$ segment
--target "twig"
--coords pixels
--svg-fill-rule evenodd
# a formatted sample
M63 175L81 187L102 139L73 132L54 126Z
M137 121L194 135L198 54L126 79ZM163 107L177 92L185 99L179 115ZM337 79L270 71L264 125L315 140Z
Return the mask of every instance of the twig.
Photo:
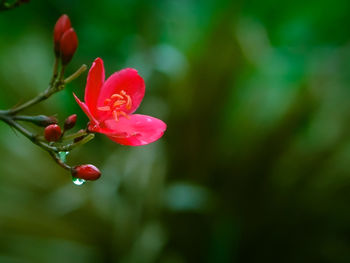
M64 83L67 84L77 78L85 71L86 71L87 67L84 63L77 71L68 77L64 80Z
M20 105L8 110L0 110L0 121L3 121L26 137L36 145L48 152L55 162L65 169L67 170L71 170L70 166L60 159L59 154L61 152L68 152L81 145L86 143L94 138L94 134L84 131L63 137L61 141L53 144L45 142L43 136L38 135L31 132L15 120L26 121L30 121L36 123L32 121L39 116L34 116L18 115L16 114L48 98L57 92L63 90L66 84L75 79L85 71L87 67L83 65L74 73L63 82L64 67L62 67L59 74L57 74L58 70L58 61L56 58L54 66L53 75L50 84L46 90L38 95L34 98ZM68 140L72 140L85 135L81 140L64 145L61 143ZM40 126L37 122L36 124Z

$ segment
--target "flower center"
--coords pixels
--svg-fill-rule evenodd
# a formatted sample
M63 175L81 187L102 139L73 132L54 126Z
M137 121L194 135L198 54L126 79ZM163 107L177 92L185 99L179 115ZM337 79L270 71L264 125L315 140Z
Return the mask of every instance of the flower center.
M130 110L132 106L132 100L130 96L123 90L121 90L120 93L116 93L112 95L111 96L111 97L104 100L104 106L98 107L96 108L100 111L106 112L110 112L113 116L116 121L119 121L119 116L121 115L129 119L129 117L125 110Z

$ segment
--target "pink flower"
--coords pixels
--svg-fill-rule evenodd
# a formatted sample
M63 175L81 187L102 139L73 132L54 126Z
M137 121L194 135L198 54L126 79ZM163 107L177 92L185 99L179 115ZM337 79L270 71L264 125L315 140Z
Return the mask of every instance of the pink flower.
M105 73L102 59L97 58L92 65L89 72L85 92L85 103L80 101L75 94L73 94L77 102L90 120L88 129L93 132L102 133L106 135L112 140L120 144L125 145L137 146L149 144L159 139L163 134L166 129L166 124L162 121L156 118L147 115L133 114L140 104L144 96L145 90L145 84L143 79L135 69L128 68L114 73L105 81Z

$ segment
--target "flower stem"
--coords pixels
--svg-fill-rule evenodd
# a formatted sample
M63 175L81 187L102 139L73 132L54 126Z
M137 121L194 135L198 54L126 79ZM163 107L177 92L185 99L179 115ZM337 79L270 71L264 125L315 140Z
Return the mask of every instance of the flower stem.
M34 98L16 107L6 111L1 111L10 115L14 115L21 111L38 103L48 98L53 94L60 90L60 86L61 88L63 84L60 82L55 82L54 84L49 86L46 90Z
M79 137L87 135L87 133L84 129L83 131L79 131L76 133L64 136L62 139L64 141L72 140Z
M69 170L72 168L70 166L60 160L60 158L56 155L60 152L65 151L65 152L70 151L76 147L83 144L87 143L89 141L94 138L94 134L89 134L84 138L80 141L73 143L61 146L53 146L48 144L41 140L42 137L29 131L13 119L13 116L1 113L0 115L0 119L15 129L26 137L36 145L48 152L55 161L57 163L62 167L67 170ZM74 135L78 135L82 136L83 132L79 132Z
M70 166L65 163L58 157L56 153L52 152L49 152L49 153L54 160L55 160L57 164L61 166L63 168L69 171L71 170L71 166Z
M57 77L58 71L59 62L59 58L55 56L54 67L53 71L53 75L50 83L53 84Z
M55 148L57 152L62 151L70 151L79 146L85 144L94 138L96 136L92 133L87 134L84 138L77 142L75 142L61 146L55 146Z
M31 123L41 127L46 127L51 124L57 124L58 121L56 117L55 116L37 115L32 116L24 115L13 115L13 120L20 121L30 122Z
M96 134L90 133L87 135L82 139L77 142L73 143L74 144L67 145L68 150L71 150L76 147L81 145L85 144L91 140L94 139L95 135Z
M65 67L65 65L64 67L62 64L61 69L59 73L58 80L61 81L62 81L64 77Z
M64 82L66 84L72 81L77 78L85 71L86 71L87 67L84 63L77 71L65 79Z
M0 115L0 119L4 121L9 125L14 128L30 140L35 144L47 151L53 151L57 150L53 147L52 147L40 140L38 135L32 133L26 129L21 125L12 119L14 118L10 117L12 116Z

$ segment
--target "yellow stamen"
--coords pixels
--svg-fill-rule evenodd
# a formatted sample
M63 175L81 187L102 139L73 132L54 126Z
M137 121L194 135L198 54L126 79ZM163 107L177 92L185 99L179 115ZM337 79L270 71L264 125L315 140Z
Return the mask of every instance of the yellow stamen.
M106 112L111 113L113 117L116 121L119 121L119 117L122 116L128 119L130 119L129 115L124 111L126 110L130 110L132 107L132 100L131 96L127 94L124 90L122 90L117 94L112 94L111 97L104 100L103 105L105 106L97 107L98 110Z
M117 111L113 111L113 115L114 119L118 122L119 121L118 116L118 112Z
M119 111L119 114L123 115L125 118L130 119L130 117L123 111Z
M115 99L116 98L120 99L124 99L122 95L118 94L113 94L111 97L111 99Z
M101 111L110 111L111 110L109 106L104 106L102 107L98 107L97 109Z
M127 101L126 106L125 106L127 110L130 110L132 105L131 97L128 95L126 95Z
M118 100L114 102L113 107L116 107L124 104L127 102L124 100Z

